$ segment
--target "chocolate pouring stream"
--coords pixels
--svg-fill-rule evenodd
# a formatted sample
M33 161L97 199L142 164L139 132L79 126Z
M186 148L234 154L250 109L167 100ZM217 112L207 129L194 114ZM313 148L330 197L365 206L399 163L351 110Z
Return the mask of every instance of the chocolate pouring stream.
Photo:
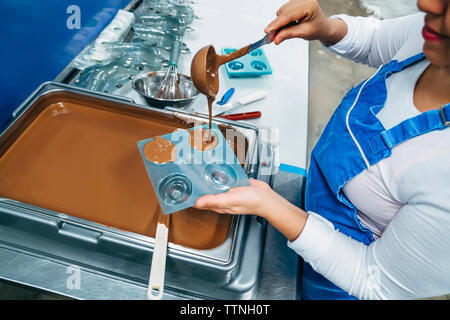
M196 53L191 64L191 77L195 87L199 91L206 96L208 101L209 121L210 128L211 130L212 118L212 104L214 101L219 89L219 81L218 70L221 65L229 62L243 56L256 49L264 45L272 42L278 32L284 29L297 25L300 21L294 21L280 28L272 33L268 33L264 38L252 44L246 46L229 54L223 55L218 55L212 45L205 46Z

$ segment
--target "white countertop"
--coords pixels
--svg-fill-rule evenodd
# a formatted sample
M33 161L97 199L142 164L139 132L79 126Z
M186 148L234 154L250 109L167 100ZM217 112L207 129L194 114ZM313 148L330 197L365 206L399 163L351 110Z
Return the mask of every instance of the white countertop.
M250 78L229 78L224 66L220 67L220 88L217 97L217 102L229 88L235 88L235 93L228 102L232 102L240 97L244 97L256 91L263 90L267 91L267 98L244 106L235 112L261 111L262 118L244 121L259 127L271 129L261 131L262 139L273 143L278 150L278 162L284 164L283 169L294 173L305 174L307 159L308 104L309 58L309 42L299 39L294 39L277 46L270 44L262 47L272 67L272 75ZM191 54L182 54L179 59L178 72L190 75L190 66L193 56L198 50L207 45L213 45L219 54L222 47L240 48L261 39L264 35L264 27L272 21L276 14L277 9L283 4L284 0L197 0L193 7L196 14L201 19L197 19L190 25L195 31L185 33L183 40L190 49ZM207 101L205 96L200 95L191 106L192 111L207 114ZM146 104L145 100L135 92L132 97L136 103Z

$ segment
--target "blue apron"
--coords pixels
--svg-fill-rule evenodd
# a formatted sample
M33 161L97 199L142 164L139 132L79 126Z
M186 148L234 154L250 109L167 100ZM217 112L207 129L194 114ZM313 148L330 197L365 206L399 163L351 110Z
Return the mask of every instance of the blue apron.
M450 104L445 105L439 110L431 110L404 121L387 131L375 115L383 108L387 97L386 77L424 59L423 52L402 62L395 60L381 67L377 73L367 80L348 92L333 115L318 142L312 152L306 185L305 210L317 213L333 223L336 229L354 239L367 245L374 241L373 233L362 225L357 217L357 209L345 196L341 190L344 184L370 166L391 155L391 149L397 145L411 138L431 131L443 129L450 125ZM313 270L309 264L304 263L302 286L302 298L307 299L356 299Z

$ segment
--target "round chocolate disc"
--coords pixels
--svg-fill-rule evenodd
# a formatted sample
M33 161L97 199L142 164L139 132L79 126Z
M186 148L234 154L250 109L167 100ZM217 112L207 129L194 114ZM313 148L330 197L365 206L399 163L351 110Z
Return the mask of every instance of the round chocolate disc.
M147 160L157 164L164 164L176 160L176 149L174 144L170 141L159 136L157 136L152 140L147 143L144 147L144 153Z

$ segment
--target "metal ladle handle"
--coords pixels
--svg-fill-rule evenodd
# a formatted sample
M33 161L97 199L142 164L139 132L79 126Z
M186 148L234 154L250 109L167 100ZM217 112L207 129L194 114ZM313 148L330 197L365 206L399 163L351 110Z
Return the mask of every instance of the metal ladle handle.
M264 37L260 40L254 43L249 46L248 51L249 52L253 51L264 45L271 43L273 41L270 39L272 33L276 33L275 34L273 37L273 38L281 31L290 27L292 27L297 25L301 22L298 20L296 20L285 25L276 30L269 33Z

